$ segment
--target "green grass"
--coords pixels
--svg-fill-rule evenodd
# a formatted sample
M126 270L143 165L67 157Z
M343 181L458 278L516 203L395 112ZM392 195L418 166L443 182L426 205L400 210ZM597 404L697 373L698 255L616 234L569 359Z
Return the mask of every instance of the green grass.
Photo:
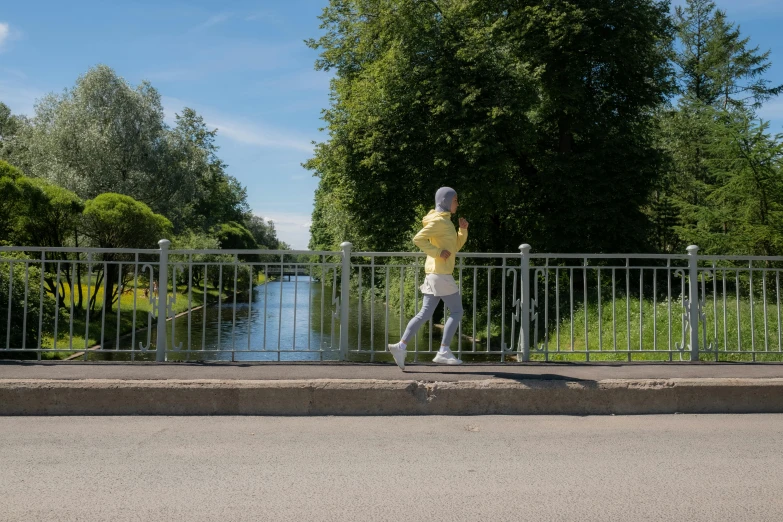
M627 299L617 298L613 311L612 302L602 304L600 321L597 303L588 303L586 312L583 304L575 308L573 318L562 319L559 324L560 340L558 353L557 325L549 327L549 361L582 361L586 359L585 353L577 353L588 351L590 361L627 361L629 352L632 360L670 360L669 345L673 351L672 360L680 360L680 355L675 348L675 343L682 343L683 330L682 319L684 308L681 302L671 302L671 323L667 302L654 304L652 300ZM718 348L718 361L753 361L753 342L757 351L768 349L770 353L755 354L756 361L783 361L779 340L780 335L777 303L767 303L767 330L764 329L764 304L759 299L753 302L753 321L751 325L751 304L748 299L726 298L725 309L722 298L717 303L717 316L712 298L706 302L703 309L706 319L707 344ZM704 352L704 327L700 325L699 336L700 350ZM530 360L545 360L545 354L532 351ZM701 353L700 360L716 360L714 353ZM539 326L538 349L543 343L543 325ZM689 353L683 352L682 360L689 360ZM627 353L605 353L617 349ZM685 339L686 350L690 339ZM571 336L573 326L573 343Z

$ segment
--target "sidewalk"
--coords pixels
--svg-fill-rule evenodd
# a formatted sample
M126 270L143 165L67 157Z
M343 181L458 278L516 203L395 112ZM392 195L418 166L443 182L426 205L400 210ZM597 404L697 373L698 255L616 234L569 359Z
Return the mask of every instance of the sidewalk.
M306 363L148 363L0 362L0 415L385 415L554 414L751 413L783 412L783 363L550 363L468 364L453 367L428 364L409 365L404 373L391 364Z

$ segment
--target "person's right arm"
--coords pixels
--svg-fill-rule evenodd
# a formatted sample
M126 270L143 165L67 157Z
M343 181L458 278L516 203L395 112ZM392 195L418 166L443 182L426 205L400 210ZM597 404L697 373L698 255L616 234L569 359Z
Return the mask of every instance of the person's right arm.
M424 226L415 236L413 240L414 244L426 254L432 258L436 258L440 257L443 251L435 246L430 242L430 238L434 237L436 224L431 222Z

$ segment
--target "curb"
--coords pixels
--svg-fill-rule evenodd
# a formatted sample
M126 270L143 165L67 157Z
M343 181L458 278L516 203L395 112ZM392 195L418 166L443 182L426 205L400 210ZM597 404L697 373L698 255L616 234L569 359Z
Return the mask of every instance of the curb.
M220 380L118 380L98 379L76 380L0 380L0 415L265 415L288 416L329 415L468 415L511 414L582 415L704 413L783 413L783 378L761 379L616 379L586 382L547 380L510 381L492 380L445 382L363 380L284 380L280 381Z

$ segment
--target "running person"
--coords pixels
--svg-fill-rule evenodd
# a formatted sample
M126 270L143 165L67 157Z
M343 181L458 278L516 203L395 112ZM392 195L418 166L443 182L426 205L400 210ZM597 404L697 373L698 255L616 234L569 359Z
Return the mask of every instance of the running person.
M463 309L458 287L452 275L455 263L455 254L463 247L467 239L469 223L464 219L459 218L459 232L456 231L451 219L458 207L458 198L455 190L448 187L442 187L435 193L436 208L428 213L423 220L423 227L412 240L427 256L425 267L426 278L420 288L423 295L422 309L410 321L399 343L387 346L398 366L404 369L407 352L407 344L415 335L421 326L430 319L442 299L451 312L444 329L440 348L432 362L444 364L462 364L451 351L449 346L463 315Z

